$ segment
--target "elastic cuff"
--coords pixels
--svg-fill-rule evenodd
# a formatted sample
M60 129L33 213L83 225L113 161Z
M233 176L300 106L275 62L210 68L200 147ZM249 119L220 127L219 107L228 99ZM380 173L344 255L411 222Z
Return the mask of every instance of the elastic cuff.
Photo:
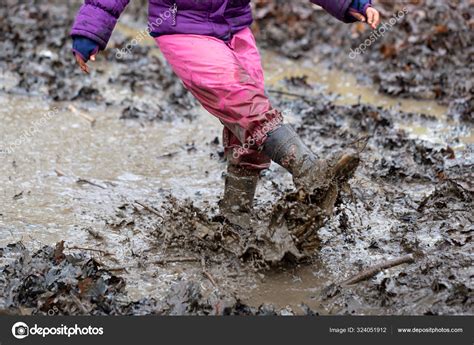
M70 36L80 36L88 38L95 42L99 45L100 50L105 50L107 45L107 41L106 41L100 37L88 31L79 29L75 29L73 28L70 33Z
M99 52L100 48L98 45L91 53L90 55L93 56L91 55L95 55Z

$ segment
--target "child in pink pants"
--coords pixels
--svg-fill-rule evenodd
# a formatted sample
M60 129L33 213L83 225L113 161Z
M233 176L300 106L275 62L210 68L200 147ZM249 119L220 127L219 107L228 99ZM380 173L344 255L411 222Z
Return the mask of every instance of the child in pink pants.
M226 152L226 156L232 163L249 169L260 170L268 168L271 162L270 158L255 148L248 148L239 155L239 149L254 132L268 122L278 120L278 125L281 121L281 115L277 110L272 108L269 100L265 94L263 72L259 54L253 34L249 28L245 28L234 35L230 41L226 42L211 36L180 34L159 36L156 40L161 51L187 89L196 97L206 110L220 119L224 126L224 144ZM258 147L261 142L251 146Z
M166 59L185 86L208 111L219 119L224 126L223 138L228 165L224 194L220 204L221 213L232 223L244 227L249 226L250 214L260 171L269 167L272 160L287 169L292 175L296 187L310 193L319 185L322 176L328 179L336 178L345 166L357 167L358 157L345 154L336 165L338 169L330 168L324 160L318 160L290 126L283 124L281 112L273 107L265 94L263 70L255 39L249 27L252 21L249 0L182 0L174 2L170 0L150 0L149 13L149 32L153 36ZM74 55L80 67L87 73L89 69L86 63L90 59L94 61L97 52L104 49L121 12L129 1L87 0L79 12L72 30ZM379 14L371 5L371 0L311 0L343 22L366 21L374 28L379 24Z

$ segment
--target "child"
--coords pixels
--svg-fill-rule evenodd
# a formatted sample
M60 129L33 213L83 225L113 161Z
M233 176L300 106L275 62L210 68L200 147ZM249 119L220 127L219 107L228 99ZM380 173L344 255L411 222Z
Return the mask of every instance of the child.
M246 226L252 204L260 171L269 167L271 160L282 166L292 174L296 186L310 193L317 185L318 177L324 176L330 179L344 171L344 167L357 166L357 156L344 155L335 167L330 168L324 160L317 160L314 154L302 141L290 126L282 123L281 112L272 106L264 91L264 80L260 57L253 34L249 28L252 22L250 0L149 0L149 32L155 39L165 58L186 87L210 113L218 117L224 126L223 140L228 164L228 173L226 177L224 196L220 204L221 213L231 222ZM73 51L80 68L85 72L89 73L88 60L94 61L98 52L104 50L120 15L130 0L86 0L78 14L72 29ZM310 0L343 22L365 21L375 29L380 21L379 13L371 5L371 0Z

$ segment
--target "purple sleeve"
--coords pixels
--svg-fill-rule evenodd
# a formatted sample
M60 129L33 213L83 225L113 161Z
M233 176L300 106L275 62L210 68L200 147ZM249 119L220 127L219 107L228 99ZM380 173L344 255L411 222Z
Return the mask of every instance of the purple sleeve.
M71 31L71 35L86 37L98 43L101 50L105 49L114 28L120 15L128 4L130 0L85 0L77 15Z
M311 0L311 2L322 7L330 14L341 21L346 22L344 23L349 23L357 21L356 19L351 16L347 14L350 6L353 0Z

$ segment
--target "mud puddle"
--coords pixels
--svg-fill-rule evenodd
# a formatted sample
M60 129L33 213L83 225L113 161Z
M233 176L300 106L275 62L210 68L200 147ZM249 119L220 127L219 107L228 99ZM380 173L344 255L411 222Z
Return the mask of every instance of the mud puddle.
M317 58L313 59L304 58L295 63L295 61L266 50L262 55L266 73L266 82L268 87L275 87L278 91L278 84L283 80L287 79L292 80L297 84L303 85L307 83L307 90L303 94L316 96L320 92L334 95L334 103L338 105L369 104L378 107L399 109L409 113L418 113L433 116L442 119L446 119L447 107L438 104L437 102L428 100L419 100L390 97L380 93L374 85L371 86L360 84L355 76L341 70L330 68L327 63L321 62Z
M133 225L116 233L110 231L110 215L116 213L119 206L139 200L158 209L165 194L170 193L181 199L191 197L197 206L215 205L222 191L221 175L225 165L219 158L220 145L212 144L215 137L220 138L220 124L198 107L195 111L198 118L194 121L179 120L144 124L120 120L121 107L96 108L77 103L72 105L78 110L72 111L69 103L51 103L18 96L3 98L2 117L5 121L2 127L4 144L11 143L39 117L54 108L58 110L39 133L18 146L5 146L14 149L14 154L1 157L8 163L2 166L3 185L1 218L2 246L20 240L32 243L34 248L44 244L52 245L67 237L67 247L95 248L96 242L91 234L98 233L107 239L103 251L111 255L97 254L105 259L112 258L109 262L110 267L129 268L121 275L128 281L127 289L132 299L162 295L180 275L200 277L200 264L189 263L130 269L129 256L135 252L142 252L154 247L145 230ZM249 282L253 288L250 294L240 293L244 303L257 307L263 303L271 303L281 308L289 306L295 311L303 301L314 310L321 310L319 301L314 294L328 279L320 265L270 273L262 277L254 276ZM321 74L310 74L307 80L308 85L316 85L313 90L302 90L309 97L318 97L318 87L326 92L346 92L349 81L325 85L328 80L337 80L342 74L326 70ZM270 87L287 90L284 81L311 72L310 68L287 69L267 70L267 82ZM265 201L279 195L266 179L257 196ZM290 62L264 51L265 64L275 66ZM295 112L289 112L289 121L297 124L302 118ZM338 97L337 103L350 105L351 95ZM441 122L442 114L429 108L429 103L424 107ZM157 221L148 219L143 222L145 228L152 228ZM281 175L275 179L283 178L281 185L289 186L287 176ZM98 185L77 184L79 178ZM153 258L161 258L160 251L155 248ZM84 115L96 120L92 126ZM372 91L366 87L366 95L370 96ZM280 294L283 285L288 293ZM293 88L296 93L301 93L301 88ZM391 98L390 106L397 102ZM272 58L279 62L270 64Z
M379 92L375 85L369 85L359 82L355 76L343 71L328 67L327 63L312 59L305 58L299 59L298 63L265 49L262 53L262 58L266 74L266 83L271 95L275 98L282 97L288 97L292 99L306 98L316 100L320 92L331 95L334 104L341 105L368 104L385 109L391 109L419 115L404 119L398 118L395 125L399 128L408 132L412 137L430 141L440 144L447 142L456 150L466 150L466 144L472 144L474 140L473 127L466 123L460 123L448 116L448 107L444 106L433 100L426 100L391 97ZM288 92L288 86L293 87L297 85L298 89L295 93ZM289 121L298 122L298 116L292 116ZM427 117L435 118L437 121L426 121Z
M223 314L224 301L230 301L228 313L270 314L276 311L285 314L315 312L322 313L462 314L472 312L472 177L472 129L465 123L452 121L445 116L446 109L432 102L390 98L378 94L375 88L358 86L354 78L307 57L297 62L263 50L266 78L274 104L283 110L314 151L324 158L347 147L361 151L362 163L350 185L337 200L334 216L312 234L320 243L306 263L284 262L276 267L262 261L255 251L242 251L236 238L258 242L253 234L240 234L216 219L216 204L222 192L225 163L221 161L220 124L194 104L151 45L136 46L131 56L119 61L111 48L106 59L96 64L91 78L80 76L64 62L69 58L67 31L71 18L65 18L57 27L60 44L51 45L45 28L33 31L39 48L31 55L32 64L24 64L15 50L5 50L8 73L2 74L1 110L1 170L0 223L1 247L22 240L29 249L17 246L2 251L2 261L12 264L12 251L41 259L32 274L42 277L45 267L90 282L96 282L102 290L104 278L119 299L96 308L86 295L78 295L88 312L110 313L110 305L118 313L186 313ZM274 165L263 175L257 194L256 217L264 224L272 213L272 206L292 189L290 177ZM381 271L374 277L351 287L342 286L345 279L369 266L407 254L416 254L417 261ZM4 282L17 297L18 286L48 288L41 279L31 283L26 279L32 272L18 262L7 270L14 273ZM123 47L134 35L135 22L119 27L110 47ZM66 297L65 306L55 305L62 313L85 313L79 305ZM30 136L24 132L53 108L58 110ZM27 299L30 312L50 310L41 307L48 292L40 298ZM44 20L34 27L47 28L51 11L43 9ZM29 52L29 37L16 43L18 48ZM9 31L22 30L21 25L5 21ZM92 257L107 277L87 264ZM72 292L82 291L81 284L69 284ZM123 309L121 299L138 302ZM65 239L65 248L55 251L55 245ZM50 278L61 286L62 274ZM12 308L26 302L15 298ZM109 277L124 277L126 285ZM27 9L18 13L29 17ZM61 297L63 290L52 291ZM81 256L79 261L68 256ZM21 67L21 75L13 71Z
M159 218L133 202L138 201L159 211L165 195L169 193L181 199L191 197L195 204L215 212L215 206L222 189L221 175L225 165L219 158L220 146L213 143L215 138L220 136L220 124L198 107L195 121L180 120L145 123L119 119L122 107L109 107L106 111L79 103L73 104L77 111L71 111L69 103L52 103L16 96L3 99L4 143L15 142L11 133L22 133L38 116L53 108L60 109L38 134L19 146L12 146L14 153L3 157L8 163L3 165L4 189L2 196L2 246L22 239L36 249L43 244L53 244L67 237L66 247L95 248L98 243L93 234L100 234L102 252L88 251L112 268L118 269L127 282L127 291L131 300L153 296L159 299L179 280L202 280L201 263L170 263L163 265L149 264L166 256L149 235L159 224ZM332 311L323 305L318 293L328 281L335 278L319 262L308 266L285 268L258 274L239 269L230 269L228 278L211 265L211 272L219 278L219 283L236 292L245 304L256 307L266 303L293 313L302 313L302 302L321 315ZM288 81L311 70L298 68L294 70L267 70L267 79L270 87L315 98L320 97L319 90L336 93L346 91L346 82L324 85L329 80L337 80L341 74L326 71L321 75L310 74L305 83L314 86L312 90L287 85ZM281 170L273 167L259 189L258 198L262 201L275 199L291 184ZM422 123L425 128L436 127L446 129L447 123L440 107L427 102L424 108L432 120L427 121L424 116L413 115L395 119L401 123L398 127L414 128L410 123ZM298 124L303 120L299 112L284 104L288 111L289 121ZM120 215L122 205L134 205L140 214ZM335 99L341 107L351 103L351 95ZM379 103L380 108L392 106L398 102L390 98L390 103ZM89 181L100 186L77 184L78 179ZM283 96L283 104L301 97ZM469 141L459 140L459 148L462 152ZM213 284L204 279L210 292L214 289ZM402 106L410 107L410 101L400 100ZM412 138L423 138L420 134L413 130ZM434 141L445 143L446 137L440 136ZM422 188L418 193L428 193L432 188ZM172 252L173 256L182 257L184 252ZM93 126L84 114L96 120ZM264 60L273 55L264 51ZM366 98L372 94L372 90L367 88ZM372 219L374 225L382 220ZM452 130L445 134L454 135Z
M84 111L79 103L74 113L69 108L71 104L46 102L24 97L2 97L0 115L2 122L2 160L1 169L2 183L0 230L1 246L20 240L32 244L35 249L42 244L53 244L67 238L67 245L95 249L96 245L91 234L98 233L105 238L104 253L110 253L115 262L125 263L134 247L147 247L138 233L142 229L133 229L120 233L108 231L106 215L114 214L117 207L124 203L138 201L153 207L155 203L159 203L165 193L171 193L182 198L193 196L197 203L216 202L222 190L216 181L220 181L223 167L219 157L220 146L211 143L215 137L220 137L219 123L209 116L202 116L202 121L191 122L182 120L144 126L130 121L119 120L120 109L99 109ZM155 290L160 284L148 284L143 281L137 282L138 276L132 269L128 280L136 283L140 295L148 294L149 285ZM36 121L52 110L57 109L42 127L38 127L35 134L30 137L27 132ZM96 119L94 126L79 113Z
M265 275L265 278L258 282L248 298L243 298L243 302L253 306L258 306L262 304L271 304L280 309L288 309L301 313L302 302L313 311L319 314L325 314L326 312L321 306L318 296L322 287L327 283L328 274L323 266L316 263L311 265L306 265L302 267L290 267L274 272L270 272Z

